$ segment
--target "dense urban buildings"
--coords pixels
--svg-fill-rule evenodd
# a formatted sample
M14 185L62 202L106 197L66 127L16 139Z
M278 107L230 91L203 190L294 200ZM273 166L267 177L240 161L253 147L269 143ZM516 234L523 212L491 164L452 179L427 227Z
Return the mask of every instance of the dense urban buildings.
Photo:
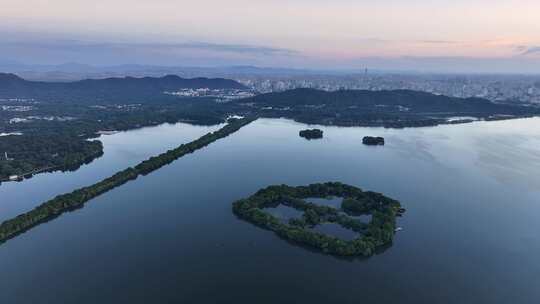
M365 73L364 74L336 75L255 76L239 76L238 80L245 85L261 92L269 92L282 91L295 88L313 88L331 91L345 89L380 90L390 90L405 89L421 91L455 97L478 97L500 102L515 102L540 103L540 76L518 75L460 75L444 74L436 75L414 74L373 74Z

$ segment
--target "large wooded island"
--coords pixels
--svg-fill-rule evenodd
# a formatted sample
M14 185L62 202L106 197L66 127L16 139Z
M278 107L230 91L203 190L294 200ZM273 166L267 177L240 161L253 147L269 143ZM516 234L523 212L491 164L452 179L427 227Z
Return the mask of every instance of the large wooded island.
M337 182L329 182L322 184L313 184L306 186L293 187L285 185L271 186L260 190L248 198L239 200L233 203L233 211L238 217L265 229L273 231L282 238L315 248L325 253L341 256L372 256L377 249L391 244L396 230L396 217L401 215L404 211L399 202L376 192L363 191L359 188ZM311 228L322 223L335 223L358 234L357 238L348 241L325 234L314 231ZM288 206L303 212L302 218L293 218L287 223L283 223L277 218L269 213L265 209L279 206L280 205ZM313 198L340 197L344 198L340 209L327 206L317 205L306 201L306 198ZM360 214L372 214L372 220L366 224L352 217Z

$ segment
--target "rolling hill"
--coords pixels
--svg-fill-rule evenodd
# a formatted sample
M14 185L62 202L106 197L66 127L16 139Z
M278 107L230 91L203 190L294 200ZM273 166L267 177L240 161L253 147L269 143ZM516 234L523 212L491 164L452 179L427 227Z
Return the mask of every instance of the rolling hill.
M72 82L49 82L27 81L13 74L0 73L0 98L17 98L36 99L46 101L102 102L145 102L165 98L163 92L184 89L196 89L200 88L219 89L246 89L243 85L233 80L218 78L194 78L188 79L173 75L164 76L159 78L149 77L138 78L132 77L97 79L90 79Z
M329 92L315 89L296 89L283 92L263 94L247 99L237 101L238 104L265 117L282 117L294 119L301 122L343 126L354 125L399 127L433 125L447 123L449 118L463 116L481 119L513 118L540 114L540 109L536 107L495 103L485 99L477 98L456 98L416 91L404 90L380 91L354 90L345 90Z

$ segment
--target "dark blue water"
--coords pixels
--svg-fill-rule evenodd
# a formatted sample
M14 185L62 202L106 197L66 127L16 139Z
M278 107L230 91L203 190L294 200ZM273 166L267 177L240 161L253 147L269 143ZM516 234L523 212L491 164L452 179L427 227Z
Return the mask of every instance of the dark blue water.
M318 141L307 141L297 136L307 126L285 120L260 120L194 154L189 155L150 175L129 183L93 200L85 207L32 230L0 246L0 303L305 303L534 303L540 295L540 185L540 119L520 120L401 130L323 127L325 138ZM393 246L370 259L344 260L317 253L281 240L272 233L237 219L231 212L231 203L271 184L301 185L329 180L345 182L369 190L378 191L401 201L407 212L398 222L405 229L397 234ZM125 166L130 148L102 166L97 166L90 172L44 175L21 184L21 193L0 189L0 210L5 218L69 188L115 172L109 167L118 162ZM146 146L148 141L170 140L174 128L134 138L133 153ZM383 147L366 147L360 142L364 135L385 136L387 145ZM183 143L196 132L177 137Z

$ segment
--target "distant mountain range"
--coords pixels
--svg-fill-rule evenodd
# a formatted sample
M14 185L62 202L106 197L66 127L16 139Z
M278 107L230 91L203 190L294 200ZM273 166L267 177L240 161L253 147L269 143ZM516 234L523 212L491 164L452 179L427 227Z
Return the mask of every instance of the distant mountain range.
M31 98L49 101L68 101L75 100L85 102L147 101L164 97L163 91L175 91L181 89L196 89L200 88L221 89L247 89L243 85L233 80L218 78L194 78L188 79L173 75L169 75L157 78L151 77L136 78L132 77L81 80L73 82L51 82L29 81L21 78L14 74L0 73L0 98Z
M114 77L123 77L127 76L136 77L160 77L172 74L187 78L200 77L212 77L233 78L247 76L287 76L298 75L343 74L343 71L295 69L291 68L275 68L248 66L199 67L179 66L161 66L130 64L111 66L98 66L76 63L67 63L56 65L41 65L25 64L7 61L0 61L0 72L9 73L14 73L27 80L44 81L55 81L59 82L74 81L86 79L100 79Z

